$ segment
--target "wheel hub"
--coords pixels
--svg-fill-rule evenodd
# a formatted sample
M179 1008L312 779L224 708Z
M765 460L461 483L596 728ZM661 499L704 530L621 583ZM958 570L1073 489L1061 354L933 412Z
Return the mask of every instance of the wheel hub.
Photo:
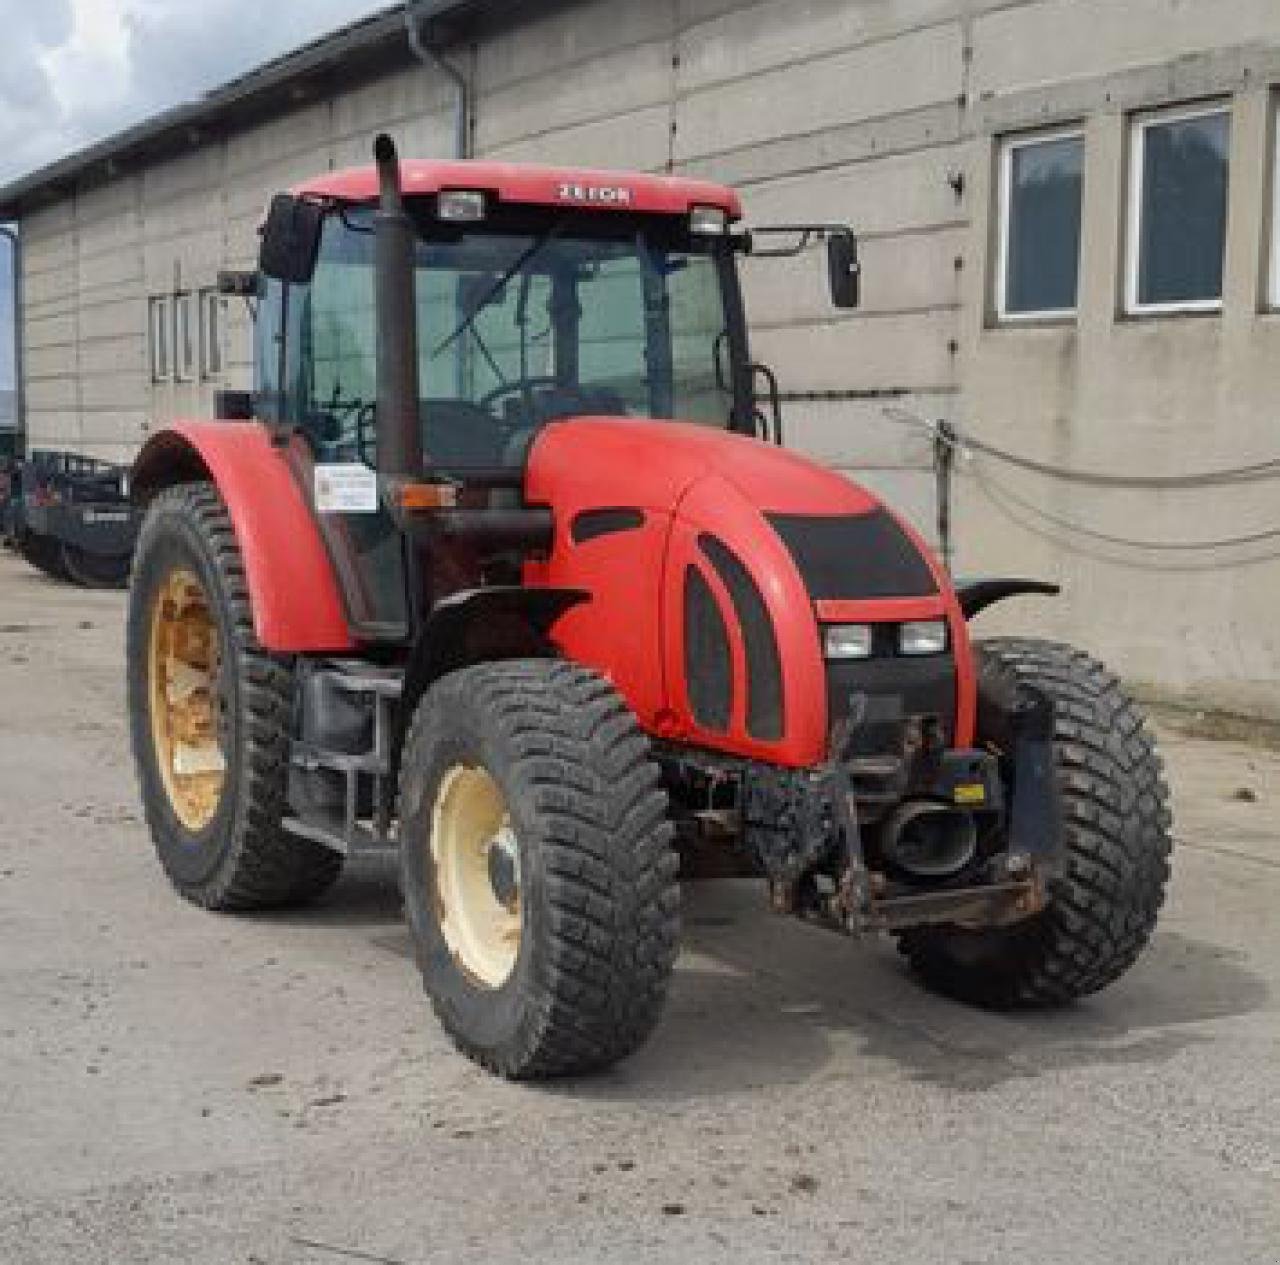
M499 904L510 913L518 913L520 882L518 845L510 826L505 826L490 843L487 850L489 879L492 891Z
M437 914L443 937L459 968L482 987L493 990L503 987L514 971L522 939L521 871L519 845L502 792L492 777L482 768L456 766L443 778L433 811L431 846L436 878Z
M177 567L168 574L155 593L151 618L148 671L153 747L160 776L174 812L183 827L194 833L206 829L215 816L226 784L225 709L221 695L222 654L219 636L205 589L192 570Z

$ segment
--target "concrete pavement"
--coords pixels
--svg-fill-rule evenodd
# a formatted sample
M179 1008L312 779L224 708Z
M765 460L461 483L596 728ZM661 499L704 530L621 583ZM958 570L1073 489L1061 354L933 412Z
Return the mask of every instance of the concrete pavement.
M486 1077L453 1053L429 1014L410 960L392 873L384 863L358 863L320 908L297 915L229 919L201 913L175 898L153 860L135 799L125 735L121 659L123 597L53 585L1 554L0 583L0 1261L27 1262L589 1262L789 1261L1266 1263L1280 1261L1280 755L1255 748L1162 735L1179 806L1174 896L1151 952L1121 985L1066 1013L1008 1018L976 1013L921 992L887 944L860 945L769 916L752 884L703 885L686 894L686 943L666 1020L646 1051L605 1078L550 1088L515 1088Z

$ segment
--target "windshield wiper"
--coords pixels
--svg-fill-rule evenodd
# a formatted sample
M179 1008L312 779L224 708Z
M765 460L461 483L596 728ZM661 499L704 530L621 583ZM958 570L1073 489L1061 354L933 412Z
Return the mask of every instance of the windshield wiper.
M452 333L437 346L432 353L432 360L448 349L464 334L471 330L480 313L486 309L516 276L537 258L540 253L557 238L570 221L567 217L557 223L545 234L526 249L490 288Z

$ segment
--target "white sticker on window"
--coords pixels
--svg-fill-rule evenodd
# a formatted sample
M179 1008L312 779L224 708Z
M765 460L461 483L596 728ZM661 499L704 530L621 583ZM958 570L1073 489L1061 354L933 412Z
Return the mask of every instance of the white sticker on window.
M378 483L376 473L362 463L317 465L315 469L315 500L317 512L324 513L375 514L379 507Z

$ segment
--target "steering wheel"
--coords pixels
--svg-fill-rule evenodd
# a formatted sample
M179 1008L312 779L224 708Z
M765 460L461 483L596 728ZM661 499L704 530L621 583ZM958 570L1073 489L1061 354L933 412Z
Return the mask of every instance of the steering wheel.
M486 394L479 402L480 407L490 409L499 401L508 396L518 394L527 400L531 399L533 391L538 387L556 387L558 383L556 378L546 375L541 375L514 382L503 383Z

